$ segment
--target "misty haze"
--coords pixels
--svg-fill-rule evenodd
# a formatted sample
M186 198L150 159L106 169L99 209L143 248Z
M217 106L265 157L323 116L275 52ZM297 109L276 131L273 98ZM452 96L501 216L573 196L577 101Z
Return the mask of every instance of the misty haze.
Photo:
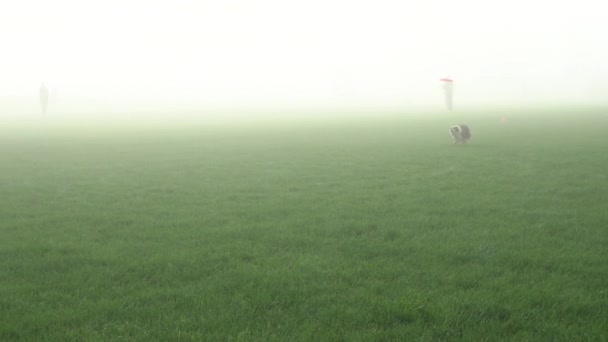
M47 1L27 0L4 5L0 13L0 253L0 340L308 341L601 340L606 336L608 261L606 251L608 168L608 78L605 11L598 1L513 1L501 3L474 1L313 0L301 2L272 0L172 1Z
M62 92L56 110L89 111L126 108L150 110L158 106L170 111L172 105L197 110L208 108L245 109L254 107L309 108L374 106L387 107L423 106L436 109L439 100L437 80L447 76L457 80L458 105L603 104L608 91L607 70L608 49L604 45L605 24L595 2L536 2L515 1L508 4L488 4L478 1L431 1L416 5L395 1L309 1L299 4L275 0L198 2L136 1L83 2L62 0L53 2L25 1L12 5L0 15L4 50L1 68L0 94L25 106L41 81ZM10 108L10 111L28 111L23 108Z

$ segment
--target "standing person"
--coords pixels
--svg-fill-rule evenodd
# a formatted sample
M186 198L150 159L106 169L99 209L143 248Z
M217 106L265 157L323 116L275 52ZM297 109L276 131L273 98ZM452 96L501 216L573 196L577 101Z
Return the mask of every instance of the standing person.
M40 104L42 108L42 114L46 114L48 103L49 96L49 92L48 89L44 83L42 83L39 93L40 100Z

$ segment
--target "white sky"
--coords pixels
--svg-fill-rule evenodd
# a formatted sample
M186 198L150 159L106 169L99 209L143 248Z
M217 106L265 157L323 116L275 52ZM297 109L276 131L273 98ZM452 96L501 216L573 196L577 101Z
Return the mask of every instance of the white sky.
M454 101L456 108L461 104L576 103L605 103L608 96L608 23L605 19L605 4L598 0L561 1L506 0L502 1L466 0L441 1L437 0L217 0L213 1L161 0L59 0L49 1L19 0L0 5L0 96L36 96L41 81L45 81L65 101L81 98L116 103L151 103L229 106L388 105L415 105L442 106L442 95L438 79L447 76L454 78Z

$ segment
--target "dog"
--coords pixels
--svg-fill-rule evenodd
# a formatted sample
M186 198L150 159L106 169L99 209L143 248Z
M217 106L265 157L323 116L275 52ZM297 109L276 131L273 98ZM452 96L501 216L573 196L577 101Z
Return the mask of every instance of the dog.
M465 124L458 124L460 125L455 125L451 127L450 127L449 131L453 139L453 143L456 144L465 144L471 139L471 135L469 127Z

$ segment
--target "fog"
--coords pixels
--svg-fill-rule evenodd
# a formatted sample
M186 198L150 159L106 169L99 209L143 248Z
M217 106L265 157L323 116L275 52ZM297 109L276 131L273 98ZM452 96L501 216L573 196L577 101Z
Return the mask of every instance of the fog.
M173 1L166 0L74 1L26 1L4 5L0 15L0 39L3 43L0 67L0 114L39 112L38 91L43 81L50 89L49 112L157 111L298 109L427 107L434 109L444 108L439 78L454 78L454 110L475 106L580 105L604 105L608 94L608 47L604 36L608 29L600 1L480 1L309 0L305 1L269 0Z

